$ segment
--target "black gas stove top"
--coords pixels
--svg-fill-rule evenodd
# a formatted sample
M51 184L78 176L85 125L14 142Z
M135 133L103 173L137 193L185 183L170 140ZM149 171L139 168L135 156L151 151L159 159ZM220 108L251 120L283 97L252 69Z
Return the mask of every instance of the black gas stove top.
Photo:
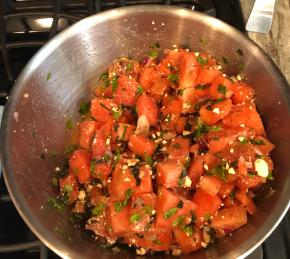
M206 13L225 21L244 33L244 24L239 1L235 0L201 0L197 1L193 0L0 0L0 47L1 51L0 58L0 105L4 105L14 82L21 70L36 51L50 39L65 28L87 16L110 9L125 6L141 4L152 4L175 5ZM22 258L20 259L33 258L59 258L39 241L24 223L15 208L7 192L3 179L0 175L0 258L7 259ZM290 241L289 237L290 223L288 216L262 246L257 249L251 258L272 258L287 259L290 254Z

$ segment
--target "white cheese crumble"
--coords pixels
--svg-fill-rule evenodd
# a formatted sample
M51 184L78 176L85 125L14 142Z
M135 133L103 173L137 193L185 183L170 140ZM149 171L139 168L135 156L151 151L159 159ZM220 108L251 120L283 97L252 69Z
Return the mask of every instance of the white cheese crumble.
M183 252L179 249L175 248L172 250L172 254L173 256L177 256L181 255L181 252Z
M217 114L220 114L220 109L218 108L214 108L212 111Z
M232 147L230 150L230 153L234 153L234 149Z
M245 140L245 137L243 136L239 136L238 139L241 143L242 142Z
M85 199L86 195L85 191L84 190L80 190L78 196L78 200L82 201L83 200Z
M145 248L141 247L136 249L136 254L139 255L145 255L147 251Z
M236 77L238 81L241 81L242 79L240 75L238 74Z
M182 135L183 133L183 137L184 136L190 135L191 133L191 131L183 131Z
M228 173L234 175L235 173L235 172L234 168L230 167L232 168L229 168Z
M255 170L259 176L263 177L267 177L269 173L269 170L268 165L266 161L262 159L258 159L254 162Z
M204 164L204 169L206 170L210 169L209 168L207 164Z
M184 178L184 187L190 187L192 183L191 179L187 176Z

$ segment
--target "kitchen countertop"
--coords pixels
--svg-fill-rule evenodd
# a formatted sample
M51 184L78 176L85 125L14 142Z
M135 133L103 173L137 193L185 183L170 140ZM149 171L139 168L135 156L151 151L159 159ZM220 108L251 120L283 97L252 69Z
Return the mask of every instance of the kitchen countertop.
M266 34L256 33L252 32L248 32L249 38L259 45L272 59L280 69L284 75L290 86L290 0L276 0L275 6L272 26L270 32ZM244 17L245 23L246 23L253 7L255 0L240 0L242 10Z

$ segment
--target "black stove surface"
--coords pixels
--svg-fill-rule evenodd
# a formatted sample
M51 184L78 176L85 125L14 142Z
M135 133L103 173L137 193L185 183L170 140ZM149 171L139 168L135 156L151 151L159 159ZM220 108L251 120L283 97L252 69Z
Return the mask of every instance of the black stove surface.
M106 10L123 6L142 4L155 4L176 5L206 13L224 21L244 32L244 24L239 1L235 0L146 0L29 0L0 0L0 47L1 51L0 58L0 105L4 105L10 90L18 74L28 61L39 48L60 31L87 16ZM3 178L0 174L0 258L7 259L22 258L20 259L33 258L60 258L43 245L28 228L19 215L14 206L9 196ZM289 238L290 226L289 214L274 232L252 256L251 258L273 258L286 259L290 252L290 240Z

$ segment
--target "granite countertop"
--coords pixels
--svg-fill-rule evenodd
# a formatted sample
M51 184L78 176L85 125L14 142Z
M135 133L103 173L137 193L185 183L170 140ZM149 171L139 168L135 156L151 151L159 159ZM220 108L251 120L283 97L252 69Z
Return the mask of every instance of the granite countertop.
M273 18L273 21L271 29L269 33L265 34L250 32L248 34L249 38L258 44L272 59L280 69L284 75L290 86L290 0L276 0ZM240 0L245 22L246 23L253 7L255 0Z

